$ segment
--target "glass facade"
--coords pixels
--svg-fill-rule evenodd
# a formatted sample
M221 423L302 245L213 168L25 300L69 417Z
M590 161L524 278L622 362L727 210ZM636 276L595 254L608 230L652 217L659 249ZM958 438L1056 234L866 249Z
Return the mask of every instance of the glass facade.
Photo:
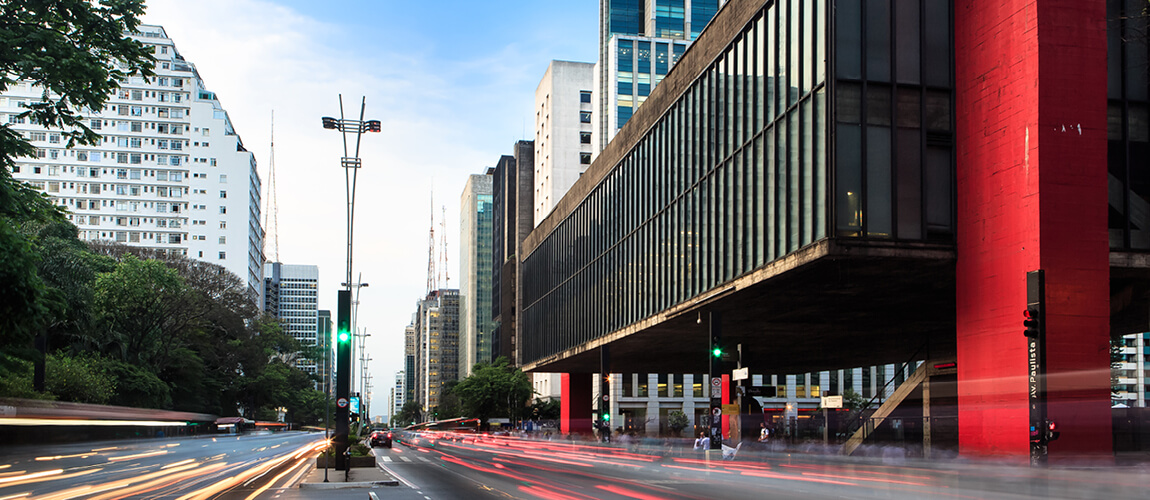
M767 3L572 212L524 260L523 361L527 363L598 338L692 298L827 237L953 241L952 64L950 1L922 0L870 0L862 10L858 2L784 0Z
M1108 40L1108 213L1109 242L1112 249L1150 250L1150 169L1145 162L1150 156L1150 87L1147 70L1150 59L1148 48L1148 24L1145 12L1146 3L1133 0L1107 0Z
M493 273L492 267L488 265L478 265L477 269L476 312L474 319L477 325L476 352L476 360L481 361L492 360L492 317L490 313L492 305ZM493 241L493 196L489 194L477 194L476 219L477 223L476 262L481 263L491 262Z

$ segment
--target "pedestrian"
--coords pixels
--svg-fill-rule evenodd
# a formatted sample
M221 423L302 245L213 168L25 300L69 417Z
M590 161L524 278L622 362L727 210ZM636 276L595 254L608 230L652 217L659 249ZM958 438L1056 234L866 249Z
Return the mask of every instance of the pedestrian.
M699 433L699 438L695 440L694 446L694 450L706 450L710 448L710 440L703 431Z
M769 440L770 430L766 427L765 423L760 423L761 428L760 433L759 442L765 443Z

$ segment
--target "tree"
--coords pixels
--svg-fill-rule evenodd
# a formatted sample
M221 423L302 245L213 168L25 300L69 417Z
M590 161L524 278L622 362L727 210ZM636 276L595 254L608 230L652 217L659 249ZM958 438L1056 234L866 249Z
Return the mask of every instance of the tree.
M152 260L144 261L128 254L113 272L99 274L96 283L95 303L100 314L103 338L99 339L102 349L118 359L147 368L156 374L171 361L178 348L185 346L194 312L192 306L195 299L180 276L160 262Z
M533 420L557 420L561 418L561 400L558 398L553 398L545 399L535 398L531 406L531 414Z
M454 391L455 387L458 385L459 381L452 380L445 383L439 399L439 404L434 410L436 420L445 420L464 416L463 412L462 403L459 397Z
M683 411L675 410L668 413L668 425L671 429L674 435L678 436L684 428L688 427L689 423L687 416Z
M531 384L525 373L516 367L510 365L506 358L501 357L492 364L482 362L475 365L471 375L456 385L454 391L460 398L466 413L481 420L481 425L486 426L488 419L501 413L513 420L517 419L533 393Z
M415 401L407 401L401 409L401 410L393 419L392 423L394 427L405 427L412 424L422 422L421 412L422 413L420 404Z
M5 93L14 82L29 82L42 92L40 100L31 103L15 120L62 130L70 147L76 144L97 144L101 138L83 123L81 114L102 110L112 92L119 88L120 81L131 76L151 77L154 59L141 44L124 36L125 32L135 31L144 10L143 0L103 0L97 4L86 0L7 0L0 3L0 93ZM29 345L33 336L59 316L60 311L51 311L46 288L36 272L39 257L27 236L20 233L18 227L28 221L63 221L63 214L39 192L12 178L11 171L17 157L34 157L36 150L21 133L11 129L10 123L0 123L0 248L5 249L0 254L0 378L15 368L14 360L38 358L38 354Z
M47 356L46 382L47 390L63 401L98 404L107 404L115 394L116 379L106 372L104 365L98 357L91 355L70 356L61 352Z

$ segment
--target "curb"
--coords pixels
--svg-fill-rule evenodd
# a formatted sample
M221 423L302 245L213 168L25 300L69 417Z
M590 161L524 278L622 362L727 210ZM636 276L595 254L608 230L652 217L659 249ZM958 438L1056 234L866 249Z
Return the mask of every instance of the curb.
M316 483L300 483L300 489L317 490L339 489L362 488L369 488L379 486L399 486L398 480L390 480L388 481L379 481L357 482L346 483L342 482Z

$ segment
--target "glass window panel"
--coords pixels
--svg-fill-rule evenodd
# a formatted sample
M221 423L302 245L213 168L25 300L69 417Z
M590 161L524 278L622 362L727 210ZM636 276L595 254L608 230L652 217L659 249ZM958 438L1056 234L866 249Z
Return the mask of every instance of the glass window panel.
M801 222L800 245L804 245L813 241L815 196L814 191L814 172L815 166L813 161L812 140L814 135L812 114L814 105L812 99L806 99L801 104L801 133L798 138L801 146L801 159L799 166L802 174L801 185Z
M941 1L928 1L923 4L925 23L922 31L925 35L925 46L922 60L925 66L924 73L927 85L949 87L951 70L951 47L950 16L951 2Z
M788 1L778 1L777 43L778 47L777 62L778 103L777 116L784 114L788 103L790 80L788 63L790 42L789 33L789 11L787 7Z
M863 211L862 200L861 128L857 126L838 125L836 137L836 229L839 236L861 236L862 218Z
M799 120L800 109L796 109L788 114L788 139L789 159L787 174L789 183L788 206L789 213L788 222L787 252L792 252L798 249L800 245L801 216L803 209L802 189L801 144L799 138L801 130Z
M926 167L927 207L927 216L928 232L937 233L951 233L951 211L952 207L951 194L952 184L951 161L951 154L949 149L932 147L927 149Z
M1148 38L1146 13L1147 3L1143 0L1126 0L1125 33L1127 62L1125 66L1126 84L1126 99L1143 101L1147 100L1147 42Z
M888 127L867 127L866 142L866 209L865 220L867 235L871 237L892 237L891 156L891 133Z
M896 38L895 49L897 57L897 65L896 70L898 82L903 83L918 84L920 80L920 0L896 0Z
M891 64L890 27L890 0L867 0L866 5L866 51L867 55L866 64L866 79L874 81L890 82Z
M1122 54L1123 34L1121 28L1121 2L1117 0L1107 0L1107 18L1108 91L1108 96L1112 99L1121 99L1123 58Z
M814 203L815 213L815 232L814 239L819 240L826 237L826 209L827 205L826 194L827 165L826 158L826 148L825 139L826 135L827 111L825 99L825 87L819 89L815 96L814 129L812 140L814 151L814 173L815 199Z
M776 246L775 251L777 256L781 257L787 253L787 237L789 201L787 197L789 185L787 174L788 153L787 138L787 120L778 120L776 127L775 142L776 146L775 155L776 186L775 199L777 218L775 222Z
M753 53L750 57L753 65L752 75L754 79L753 88L754 99L753 104L754 124L751 135L763 129L764 123L764 115L766 111L764 107L765 85L764 65L765 61L764 42L765 16L761 16L756 20L753 38L754 42Z
M801 58L802 72L802 82L801 95L807 94L812 87L812 83L814 75L813 64L815 55L814 44L814 7L811 2L807 2L801 5L802 13L802 37L803 53Z
M762 201L765 211L766 226L763 231L766 235L766 244L765 249L767 262L772 261L778 257L776 246L777 237L776 230L778 226L777 195L777 172L776 168L777 162L775 155L776 146L775 141L777 126L772 126L765 132L764 171L766 179L766 190Z
M838 122L857 124L861 122L861 85L855 82L839 81L836 87L836 117Z
M837 1L834 8L835 24L836 77L842 79L861 79L861 51L862 47L861 2L853 1Z
M897 191L898 231L897 236L901 239L922 239L921 178L922 167L921 156L921 129L899 128L897 142Z
M891 87L888 85L877 84L871 83L867 88L866 94L867 96L866 111L867 117L867 124L887 126L891 125Z
M774 120L777 115L776 95L777 81L777 14L779 9L777 5L773 4L767 12L766 45L766 51L765 55L766 63L766 75L765 79L766 91L767 122L768 124Z
M801 74L800 70L803 50L806 46L801 38L801 0L789 0L787 14L790 25L785 39L789 41L790 46L789 63L789 82L787 103L788 107L797 101L802 84L800 80Z
M926 128L931 131L938 131L949 132L951 129L951 105L949 91L928 90L926 93L925 114L925 120Z
M817 77L815 81L815 85L826 81L827 60L826 43L826 25L827 15L826 0L815 0L815 7L816 29L815 52L814 57Z
M921 93L920 88L899 87L897 99L897 125L901 127L921 128Z

